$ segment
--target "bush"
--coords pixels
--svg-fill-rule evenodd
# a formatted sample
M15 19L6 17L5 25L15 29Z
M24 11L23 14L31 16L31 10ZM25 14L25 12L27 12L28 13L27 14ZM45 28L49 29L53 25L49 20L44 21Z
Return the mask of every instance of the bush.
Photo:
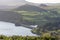
M51 36L51 34L50 33L46 33L41 36L40 37L36 36L15 36L9 37L2 35L0 35L0 39L7 40L59 40L60 39L59 36Z

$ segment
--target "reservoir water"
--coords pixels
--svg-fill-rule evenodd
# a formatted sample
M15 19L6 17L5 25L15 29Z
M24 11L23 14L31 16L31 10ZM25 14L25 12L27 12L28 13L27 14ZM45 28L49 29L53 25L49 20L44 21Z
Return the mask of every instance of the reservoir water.
M18 27L14 25L16 24L6 22L0 21L0 35L4 35L9 36L17 35L21 36L19 35L24 36L36 36L36 34L31 33L31 29L23 27L24 26L20 26Z

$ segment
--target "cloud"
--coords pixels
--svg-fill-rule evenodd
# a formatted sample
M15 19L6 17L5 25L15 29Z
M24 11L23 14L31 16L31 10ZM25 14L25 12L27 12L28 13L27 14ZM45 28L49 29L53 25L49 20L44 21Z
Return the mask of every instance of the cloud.
M35 3L60 3L60 0L25 0L27 1Z
M23 3L26 1L36 3L60 3L60 0L0 0L0 5L7 5L12 6L21 5L23 1Z

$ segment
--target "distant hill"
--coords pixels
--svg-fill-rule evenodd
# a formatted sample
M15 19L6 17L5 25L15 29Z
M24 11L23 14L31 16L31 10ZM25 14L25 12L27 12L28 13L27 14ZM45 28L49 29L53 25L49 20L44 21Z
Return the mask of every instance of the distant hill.
M41 11L45 12L48 11L42 8L36 7L38 6L30 5L26 4L26 5L21 6L15 9L17 11L32 11L43 12Z
M60 3L49 3L45 4L40 4L39 7L41 8L50 10L51 9L60 9Z

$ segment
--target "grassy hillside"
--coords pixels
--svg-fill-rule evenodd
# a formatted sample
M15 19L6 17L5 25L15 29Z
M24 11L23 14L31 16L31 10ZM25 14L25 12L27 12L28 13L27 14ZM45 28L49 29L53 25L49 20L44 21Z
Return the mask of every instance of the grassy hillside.
M22 23L27 25L31 25L32 24L32 25L38 25L38 27L37 28L33 29L33 31L32 32L37 34L41 34L43 32L44 34L45 32L51 32L52 33L51 31L55 31L55 32L53 32L53 35L56 32L60 35L60 31L58 33L57 30L60 30L60 7L59 6L46 6L46 7L43 7L41 8L40 11L37 11L35 10L35 11L32 10L32 11L28 11L31 10L31 9L28 8L31 8L31 6L29 5L30 7L26 8L25 10L17 10L15 12L17 12L23 16L23 22ZM26 9L28 9L27 11ZM44 11L45 9L46 11ZM35 7L35 6L34 7ZM43 9L42 8L43 8ZM41 10L42 9L42 10Z
M31 11L14 11L19 13L22 14L23 18L23 21L26 21L28 23L40 25L41 24L47 22L59 21L60 20L59 16L60 18L60 12L57 10L59 9L53 10L54 9L50 10L47 12L43 12L45 11L41 12ZM58 21L58 19L59 19L59 20Z
M55 31L57 28L59 31L60 27L58 25L60 25L59 21L60 22L60 9L51 9L51 10L48 10L48 12L36 12L36 11L15 11L15 12L18 12L19 14L22 14L23 17L23 22L24 24L29 24L30 25L30 24L36 24L39 25L38 28L43 29L43 30L47 29L48 31ZM51 25L49 23L53 23ZM56 21L58 24L56 24ZM47 26L47 24L49 24L48 26ZM53 29L54 27L55 29ZM37 29L38 31L39 29ZM44 32L46 32L45 30ZM53 25L51 26L51 25ZM41 28L41 27L43 27ZM46 26L45 25L46 25ZM50 25L50 26L49 25ZM54 26L55 25L55 26ZM47 27L48 27L48 28ZM52 28L52 29L51 28ZM35 29L34 29L35 30ZM39 31L40 32L40 31ZM37 32L38 33L38 32Z

